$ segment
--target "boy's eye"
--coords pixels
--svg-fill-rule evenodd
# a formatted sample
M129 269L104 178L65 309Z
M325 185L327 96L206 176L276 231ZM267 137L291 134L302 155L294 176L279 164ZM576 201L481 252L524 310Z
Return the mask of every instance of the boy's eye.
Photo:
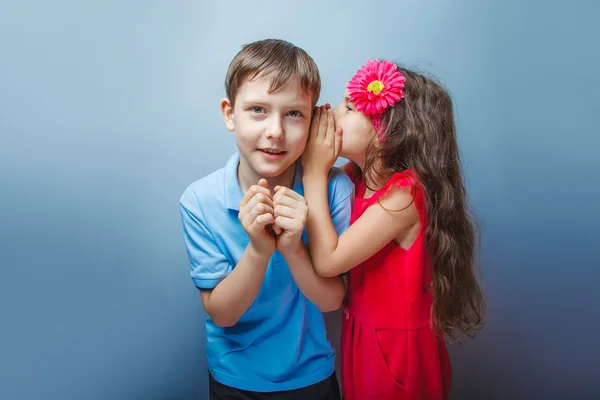
M253 108L251 109L253 113L260 113L264 112L264 109L262 107L258 106L253 106L255 107L251 107Z
M294 111L290 111L289 114L290 116L295 118L297 117L301 117L302 115L303 114L299 111L295 110Z

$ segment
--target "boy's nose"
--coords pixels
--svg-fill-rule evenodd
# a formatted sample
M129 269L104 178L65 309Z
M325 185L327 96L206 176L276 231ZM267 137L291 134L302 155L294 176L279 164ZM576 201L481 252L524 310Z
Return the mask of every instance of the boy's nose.
M267 137L279 140L281 140L284 136L283 124L279 118L273 118L273 122L271 123L267 132Z

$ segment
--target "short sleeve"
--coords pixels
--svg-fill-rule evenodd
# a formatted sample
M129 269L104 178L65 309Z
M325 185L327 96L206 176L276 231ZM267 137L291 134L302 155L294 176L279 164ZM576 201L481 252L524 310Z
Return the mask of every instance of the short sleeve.
M329 189L330 197L330 211L333 224L338 235L339 236L349 227L350 223L354 198L354 185L348 176L342 170L335 168L330 173Z
M405 170L405 171L394 174L383 187L372 195L369 199L368 204L369 206L375 203L382 196L388 193L391 187L411 188L411 194L415 200L415 204L420 211L424 211L425 207L421 185L415 173L410 170Z
M226 257L219 248L210 230L207 226L206 221L197 201L195 205L190 201L185 201L189 194L184 194L180 203L180 207L184 239L191 268L190 275L196 287L200 289L212 289L216 287L218 283L230 273L233 268Z

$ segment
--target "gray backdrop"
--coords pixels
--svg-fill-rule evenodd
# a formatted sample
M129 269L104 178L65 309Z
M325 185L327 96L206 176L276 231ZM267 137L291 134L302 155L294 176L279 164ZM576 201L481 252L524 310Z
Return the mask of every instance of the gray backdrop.
M218 107L227 65L243 43L268 37L284 38L306 49L317 61L324 81L321 101L336 104L349 78L369 57L391 58L437 75L453 93L468 188L483 231L482 268L489 305L489 325L479 337L451 350L455 373L453 399L600 399L598 358L599 252L598 126L600 58L597 47L599 4L591 1L382 1L354 1L254 2L105 0L101 2L0 0L0 399L205 399L207 380L202 306L189 277L178 212L178 198L189 183L223 165L234 149L233 135L224 129ZM338 314L328 317L334 342L339 331Z

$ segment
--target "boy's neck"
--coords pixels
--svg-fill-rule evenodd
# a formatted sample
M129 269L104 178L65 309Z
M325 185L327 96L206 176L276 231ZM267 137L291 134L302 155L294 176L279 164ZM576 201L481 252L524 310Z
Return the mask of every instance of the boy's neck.
M273 177L264 177L255 172L242 157L238 166L237 175L241 190L244 195L251 186L257 184L259 180L263 178L267 180L269 189L273 192L276 186L283 186L293 188L294 178L295 178L296 164L295 162L287 168L284 172L277 176Z

